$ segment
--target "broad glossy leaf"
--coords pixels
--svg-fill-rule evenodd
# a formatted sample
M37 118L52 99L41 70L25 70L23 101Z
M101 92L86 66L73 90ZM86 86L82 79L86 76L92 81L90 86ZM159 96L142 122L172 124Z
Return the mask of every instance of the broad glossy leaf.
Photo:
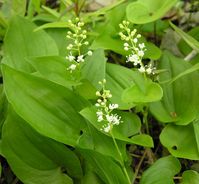
M168 125L164 128L160 135L160 139L162 144L166 147L173 156L181 158L185 158L194 160L198 160L199 158L199 154L197 142L198 140L198 135L196 139L196 134L197 136L198 132L194 132L194 128L192 123L186 126Z
M173 180L173 176L174 176L180 171L181 167L180 163L177 158L170 156L165 157L161 158L158 160L150 167L145 171L144 172L141 178L140 184L175 184Z
M134 84L130 87L125 90L124 91L122 95L122 100L127 103L147 103L151 102L158 101L162 98L163 94L163 93L162 89L158 83L153 82L150 80L145 80L143 81L145 82L140 85L145 85L145 89L144 91L140 89L138 85Z
M110 100L111 100L112 103L116 103L118 104L120 109L130 109L130 108L135 106L135 104L131 103L124 103L121 98L121 96L124 90L129 87L135 82L133 82L134 76L133 78L134 73L133 71L129 69L119 65L107 63L106 68L106 79L107 81L106 88L110 90L113 96Z
M85 174L82 179L81 182L82 184L86 184L90 183L95 184L105 184L100 179L94 172L92 168L88 168L90 169L86 169Z
M2 150L9 164L14 172L21 181L28 184L39 184L37 183L46 184L72 184L72 180L68 176L61 172L61 167L63 171L66 170L69 175L73 177L79 178L82 176L82 172L79 159L77 157L73 152L64 145L46 137L42 136L33 129L22 119L13 112L15 111L9 111L9 114L7 118L3 128L2 145Z
M195 171L191 170L186 170L188 171L183 172L182 179L182 183L180 184L198 184L199 180L199 173Z
M152 22L162 17L168 12L171 7L175 5L178 0L166 0L162 1L156 0L138 0L135 2L133 2L128 5L126 11L127 19L133 23L138 24L143 24L147 23Z
M146 134L139 134L137 135L136 135L132 137L131 136L131 140L137 144L138 145L140 145L146 147L154 147L153 140L151 136Z
M159 74L160 82L162 82L161 86L163 90L163 97L161 101L152 103L150 105L150 110L157 119L162 122L174 122L180 125L185 125L193 121L197 117L198 113L198 97L199 87L198 83L199 73L195 72L180 78L172 83L165 83L165 81L170 81L181 73L188 69L190 69L192 65L188 63L182 59L175 57L171 54L169 52L165 52L160 62L159 69L166 69L166 72Z
M128 181L121 168L111 157L105 156L101 154L91 150L81 149L79 149L80 152L84 157L92 166L94 170L101 180L105 182L103 183L110 184L128 184Z
M120 155L119 155L115 146L112 138L98 131L93 125L89 124L88 125L88 129L85 131L84 131L82 135L78 141L78 147L81 147L82 149L86 149L95 151L105 156L112 157L112 159L117 160L115 161L121 162L121 160ZM125 143L121 141L117 141L118 146L122 155L124 161L127 161L126 148L126 143Z
M54 55L58 55L58 50L56 45L53 39L46 33L42 30L37 32L32 31L36 28L35 24L24 18L18 17L13 17L11 21L10 22L9 28L5 37L4 45L5 49L5 56L9 56L10 60L7 60L8 64L12 67L16 68L18 70L22 70L26 72L31 72L32 68L29 63L25 60L26 57L33 56L43 56Z
M138 126L135 124L140 124L140 120L135 114L131 114L124 112L120 112L119 115L120 115L123 122L124 123L120 123L120 125L116 126L114 126L113 130L113 134L116 139L132 144L137 144L142 146L153 147L153 141L148 136L149 140L148 138L149 141L147 145L141 140L137 137L137 139L132 137L133 138L127 138L129 137L133 135L134 134L129 135L129 133L125 131L127 130L126 126L129 127L129 126L133 127L134 126ZM86 108L81 111L80 114L84 117L97 129L103 133L109 136L111 136L110 135L101 130L103 123L104 122L99 122L97 121L96 110L97 112L96 108L92 107L93 108Z
M82 77L85 79L89 80L93 86L97 89L100 89L100 84L99 86L98 82L103 80L105 77L105 76L106 58L104 52L104 50L100 49L98 49L94 51L92 56L87 57L85 63L82 67Z
M88 105L88 102L79 96L74 94L68 89L64 87L37 77L21 72L15 70L3 64L2 70L3 68L4 84L5 90L8 100L12 105L15 111L35 129L40 133L46 136L69 145L75 145L78 138L79 138L80 132L85 126L85 120L77 113L82 109Z

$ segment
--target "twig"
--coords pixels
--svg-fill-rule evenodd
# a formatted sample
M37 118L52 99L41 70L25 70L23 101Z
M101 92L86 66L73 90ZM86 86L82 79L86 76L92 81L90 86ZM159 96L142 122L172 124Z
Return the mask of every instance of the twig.
M134 183L136 179L139 172L141 166L143 162L146 155L147 151L145 150L137 166L135 170L134 177L132 183Z

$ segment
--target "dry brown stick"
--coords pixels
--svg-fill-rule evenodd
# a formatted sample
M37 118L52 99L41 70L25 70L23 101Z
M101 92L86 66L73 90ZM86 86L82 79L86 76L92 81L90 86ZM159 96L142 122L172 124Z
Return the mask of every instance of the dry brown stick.
M135 169L134 177L132 183L134 183L136 179L139 172L141 166L143 162L147 152L147 150L145 150L136 168Z

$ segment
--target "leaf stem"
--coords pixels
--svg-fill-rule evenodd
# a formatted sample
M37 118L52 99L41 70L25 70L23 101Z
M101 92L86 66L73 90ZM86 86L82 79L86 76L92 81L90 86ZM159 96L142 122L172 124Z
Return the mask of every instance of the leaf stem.
M129 177L128 173L126 169L122 155L122 154L119 149L118 145L112 132L112 131L111 129L110 134L112 138L117 151L120 157L120 161L121 159L120 163L122 167L122 169L124 173L127 178L129 184L133 184L132 183Z
M143 113L143 123L145 124L146 128L146 133L150 135L148 121L148 108L147 106L145 111L144 109L142 115Z

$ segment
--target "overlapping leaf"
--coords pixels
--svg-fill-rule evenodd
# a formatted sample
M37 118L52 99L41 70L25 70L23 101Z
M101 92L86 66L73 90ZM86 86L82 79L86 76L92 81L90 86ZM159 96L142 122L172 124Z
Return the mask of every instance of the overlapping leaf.
M68 89L64 87L43 79L21 72L15 70L3 64L2 70L3 70L5 92L9 102L11 103L15 111L34 128L39 132L44 135L61 142L71 145L75 145L81 131L85 125L85 121L78 113L81 109L88 105L88 102L72 92Z

